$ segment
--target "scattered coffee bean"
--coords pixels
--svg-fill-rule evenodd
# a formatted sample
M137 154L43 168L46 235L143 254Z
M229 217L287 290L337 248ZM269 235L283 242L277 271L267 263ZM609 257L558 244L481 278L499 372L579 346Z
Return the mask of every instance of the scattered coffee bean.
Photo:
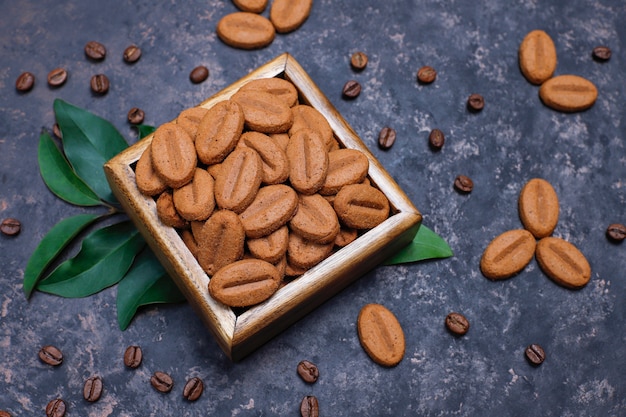
M353 80L349 80L344 86L342 92L344 97L351 99L357 98L361 91L361 86L357 81Z
M66 412L66 403L61 399L54 399L49 402L46 407L46 417L63 417Z
M301 403L300 412L302 417L319 417L319 406L317 398L314 396L305 396Z
M83 389L83 395L84 399L90 402L94 402L100 399L103 389L103 383L101 377L97 376L92 376L85 381Z
M104 45L96 41L90 41L84 46L84 51L87 57L92 60L99 61L104 59L106 55L106 49Z
M481 111L484 107L484 99L482 95L478 94L471 94L468 99L467 102L467 106L469 110L473 112L477 112Z
M56 366L60 365L63 361L63 355L61 351L57 347L50 345L46 345L41 348L38 355L41 361L47 364L52 366Z
M417 80L421 83L428 84L434 82L436 78L437 74L436 70L433 67L429 66L423 66L418 70L417 75Z
M187 381L184 387L183 392L183 396L186 400L191 401L196 401L200 397L203 392L204 387L203 382L199 377L193 377Z
M387 149L391 148L394 143L396 139L396 132L393 128L385 127L379 132L378 141L379 146L383 149Z
M525 351L525 355L529 362L534 365L537 366L543 363L546 357L545 352L541 346L537 344L532 344L527 347Z
M598 46L593 49L592 54L593 58L600 61L606 61L610 59L612 53L611 49L605 46Z
M359 71L363 70L367 65L368 62L368 58L366 54L362 52L355 52L351 57L350 63L353 69Z
M310 383L315 383L319 377L319 371L316 365L311 362L307 360L302 360L297 367L297 373L305 382Z
M8 411L2 410L0 410L0 417L11 417L11 415Z
M141 124L144 120L145 115L144 111L139 108L135 107L134 107L129 110L129 111L127 115L128 121L132 124Z
M142 54L141 50L138 46L134 45L130 45L124 50L123 57L124 61L128 63L133 63L137 62L140 58Z
M606 233L607 237L612 240L618 242L623 241L626 237L626 225L615 223L617 224L612 224L607 228Z
M140 366L143 357L142 350L139 346L132 345L127 347L124 354L124 363L126 367L132 368L136 368Z
M57 124L59 123L55 123L53 126L53 133L57 138L62 139L62 133L59 125Z
M465 193L470 193L473 189L473 185L474 187L473 181L468 177L464 175L458 175L455 179L454 183L454 187L459 191Z
M209 76L209 71L207 67L202 65L194 68L191 72L189 76L191 82L196 83L200 83L206 80Z
M103 95L107 93L109 89L110 83L109 85L109 80L107 76L103 74L97 74L91 77L90 84L91 88L94 93Z
M436 128L432 130L431 131L429 135L429 144L432 149L436 150L440 150L443 146L445 142L445 136L443 132L439 129Z
M62 85L66 82L68 77L68 73L65 69L61 68L57 68L51 71L50 71L47 77L48 84L52 87L58 87Z
M24 72L20 74L16 80L16 89L21 92L25 92L29 91L33 88L35 81L35 77L32 73L28 72Z
M163 372L157 371L152 375L150 381L152 386L158 391L163 393L167 393L171 391L173 387L173 381L171 377L167 374Z
M21 225L20 221L14 218L5 218L0 225L0 231L4 234L10 236L14 236L19 234L21 230Z
M446 316L445 323L446 326L449 331L458 336L464 335L469 330L470 324L466 317L461 314L456 312L452 312Z

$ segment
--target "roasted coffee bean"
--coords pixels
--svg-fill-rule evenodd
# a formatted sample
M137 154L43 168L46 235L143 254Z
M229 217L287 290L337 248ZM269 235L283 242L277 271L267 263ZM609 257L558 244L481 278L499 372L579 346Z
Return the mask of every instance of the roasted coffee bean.
M104 45L96 41L90 41L85 45L84 50L85 54L88 58L92 60L99 61L104 59L106 55L106 49Z
M302 417L319 417L319 406L317 398L314 396L305 396L302 400L300 408L300 412Z
M16 80L16 89L21 92L25 92L29 91L33 88L35 81L35 77L32 73L28 72L23 72Z
M378 142L379 146L383 149L390 149L395 142L396 138L396 131L392 128L388 127L384 127L380 132L378 138Z
M455 179L454 183L454 187L459 191L463 193L470 193L473 189L473 185L474 187L473 181L468 177L464 175L458 175Z
M61 399L54 399L49 402L46 407L46 417L63 417L66 412L66 403Z
M20 221L14 218L5 218L0 225L0 231L4 234L10 236L14 236L19 234L21 230L21 225Z
M135 107L134 107L129 110L127 117L128 121L132 124L140 124L144 121L145 113L142 109Z
M94 93L99 94L105 94L108 92L110 84L109 85L109 80L107 76L103 74L97 74L92 77L90 83L91 88Z
M307 360L302 360L297 367L297 373L305 382L310 383L315 383L319 377L319 371L316 365L311 362Z
M545 352L541 346L537 344L532 344L527 347L525 351L525 355L529 362L534 365L537 366L543 363L546 357Z
M130 45L124 50L123 54L123 58L125 62L129 63L133 63L137 62L140 58L142 54L141 50L138 46L134 45Z
M359 71L363 70L367 65L368 62L368 58L366 54L362 52L355 52L351 57L350 63L353 69Z
M57 138L62 139L62 133L59 125L57 124L59 123L55 123L53 126L53 133Z
M57 68L51 71L50 71L47 77L48 84L52 87L58 87L62 85L66 82L68 77L68 73L65 69L61 68Z
M57 347L50 345L46 345L41 348L38 355L42 362L52 366L56 366L60 365L63 361L63 355L61 351Z
M611 49L605 46L598 46L593 49L592 54L593 58L600 61L606 61L610 59L612 53Z
M174 385L173 380L171 376L164 372L156 371L152 376L150 380L152 386L158 391L163 393L167 393L171 391Z
M445 323L446 326L449 331L458 336L464 335L469 330L470 324L466 317L461 314L456 312L452 312L446 316Z
M11 415L8 411L2 410L0 410L0 417L11 417Z
M203 392L204 387L203 382L199 377L193 377L187 381L184 387L183 392L183 396L186 400L191 401L196 401L200 397Z
M90 402L94 402L100 399L103 389L103 382L100 376L92 376L85 381L83 389L83 395L84 399Z
M357 98L361 91L361 86L357 81L353 80L349 80L344 86L342 92L344 97L351 99Z
M200 83L204 81L208 78L209 74L209 71L207 67L202 65L194 68L190 73L189 77L192 83Z
M124 363L126 367L132 368L136 368L140 366L143 357L142 350L139 346L132 345L127 347L124 354Z
M606 229L606 234L608 238L614 241L619 242L623 241L626 237L626 225L622 224L616 224L612 224Z
M436 70L433 67L429 66L423 66L418 70L417 75L417 80L421 83L428 84L434 82L436 78L437 74Z
M440 150L443 146L445 142L445 136L443 132L439 129L436 128L432 130L431 131L429 135L429 144L432 149L436 150Z
M467 102L467 106L469 110L473 112L477 112L481 111L484 107L484 99L482 95L478 94L471 94L468 98Z

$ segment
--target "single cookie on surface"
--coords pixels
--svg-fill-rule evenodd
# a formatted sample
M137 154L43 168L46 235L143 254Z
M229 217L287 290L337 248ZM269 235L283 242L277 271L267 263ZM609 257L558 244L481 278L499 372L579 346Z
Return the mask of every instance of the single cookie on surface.
M535 255L540 268L552 279L557 283L568 288L577 289L584 287L589 282L591 275L591 268L586 258L578 248L563 239L555 237L547 237L540 240L537 246Z
M557 53L554 43L549 35L544 30L533 30L527 34L521 43L519 48L518 55L520 69L527 80L534 84L539 85L552 77L557 65Z
M313 0L274 0L270 9L270 20L271 22L279 33L288 33L298 28L305 22L309 15L313 4Z
M598 95L598 91L594 84L590 81L582 77L574 75L561 75L552 78L543 83L539 89L539 94L540 98L545 105L555 110L566 112L576 112L583 111L594 105Z
M533 235L528 231L524 229L515 229L502 233L492 240L484 251L480 261L480 267L483 274L488 278L494 280L498 280L508 278L520 272L532 259L535 252L536 245L536 241Z
M559 216L559 201L556 192L550 183L545 180L538 178L534 178L527 182L521 190L518 203L520 218L525 229L531 232L538 239L551 235L557 224Z
M222 17L218 23L216 31L219 38L225 43L230 46L242 49L256 49L264 47L272 43L275 37L275 29L273 24L265 17L255 13L245 12L235 12Z
M357 324L358 334L361 345L373 361L381 365L390 367L395 366L402 360L405 352L405 339L403 330L398 320L392 312L382 305L378 304L367 304L361 310L358 317Z
M268 0L232 0L236 7L245 12L256 13L260 13L264 11L267 5Z

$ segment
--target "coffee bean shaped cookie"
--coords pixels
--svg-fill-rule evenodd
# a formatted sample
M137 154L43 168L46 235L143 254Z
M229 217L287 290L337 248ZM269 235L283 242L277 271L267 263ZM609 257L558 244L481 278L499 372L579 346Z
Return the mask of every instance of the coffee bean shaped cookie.
M538 178L534 178L527 182L521 190L518 204L520 217L525 229L531 232L538 239L551 235L557 224L559 216L559 201L556 192L550 183L545 180Z
M281 275L276 267L270 263L256 259L245 259L230 264L219 270L211 279L208 286L210 295L219 302L232 307L248 307L263 302L273 295L277 290L281 280Z
M371 229L383 222L389 217L390 207L389 201L381 191L367 184L355 184L344 186L337 194L333 202L333 206L342 224L348 227L356 229Z
M305 239L297 233L291 231L289 235L287 255L288 264L295 266L296 268L309 269L316 265L328 257L332 251L334 244L333 242L327 243L319 243Z
M326 118L315 108L309 105L301 104L302 105L297 105L292 108L293 118L293 124L289 130L289 135L292 136L301 129L310 129L318 132L322 138L327 150L328 150L332 147L334 138L332 129Z
M237 214L228 210L219 210L214 213L204 224L197 240L198 246L198 262L204 271L210 276L214 275L219 270L223 267L242 258L244 252L245 234L242 224Z
M289 107L296 105L298 101L298 93L295 86L290 82L281 78L271 77L273 78L264 78L252 80L241 87L240 91L246 91L267 92L279 98Z
M253 201L240 215L247 237L253 239L266 236L284 226L294 215L298 207L298 197L296 192L289 186L282 184L271 185L260 188Z
M532 259L535 252L536 245L536 241L533 235L528 231L524 229L515 229L502 233L491 241L483 253L480 263L480 267L483 274L488 278L494 280L498 280L508 278L516 274L525 268Z
M358 150L354 149L339 149L329 153L329 165L327 177L322 187L319 192L323 195L329 195L336 194L343 186L362 182L366 178L369 167L369 161L365 154Z
M214 178L204 169L197 167L193 179L187 184L182 187L173 190L173 196L174 204L178 213L185 219L189 221L205 220L210 216L213 211L215 206L214 189Z
M382 305L378 304L367 304L360 311L357 321L357 326L359 339L363 348L373 361L381 365L390 367L395 366L400 363L403 358L406 347L404 333L402 328L397 318L391 311Z
M322 244L334 242L340 228L339 222L336 214L333 208L328 201L318 194L311 195L300 195L298 207L296 213L289 223L290 229L306 239Z
M255 13L245 12L235 12L222 17L218 23L216 31L219 38L225 43L230 46L242 49L255 49L265 47L273 42L275 35L275 29L272 23L265 17Z
M201 162L208 165L222 162L231 151L235 148L242 133L244 125L244 114L242 109L237 102L230 100L226 100L218 103L208 110L198 126L196 135L195 144L198 156Z
M285 257L287 250L288 238L289 232L288 228L285 224L277 230L265 236L259 238L247 240L247 246L250 252L255 258L264 260L273 264L278 262Z
M528 81L534 84L539 85L552 77L557 65L557 52L552 38L543 30L533 30L525 36L519 47L518 56L520 69Z
M172 192L169 190L160 194L156 202L156 207L157 215L161 222L167 226L181 229L188 226L188 222L180 216L176 209L174 204Z
M262 162L257 152L250 148L242 147L234 150L224 161L221 165L220 172L215 181L215 199L218 207L241 213L252 203L260 187L262 178Z
M286 181L289 176L289 162L285 152L271 137L259 132L250 131L243 134L238 142L238 146L243 146L255 149L261 158L262 164L262 183L270 185L282 183Z
M176 123L184 129L194 141L196 136L199 125L205 115L208 111L208 109L203 107L194 107L183 110L176 119Z
M313 4L313 0L274 0L270 9L270 20L278 33L287 33L295 30L298 28L305 22L309 15Z
M293 115L290 107L279 97L268 92L241 89L230 98L237 102L241 107L244 113L245 125L251 130L269 134L287 132L293 123Z
M155 171L152 164L151 149L151 143L145 150L137 162L135 169L136 183L139 190L143 195L154 196L159 194L166 190L168 186Z
M540 268L552 279L557 283L568 288L577 289L584 287L589 282L591 275L591 268L586 258L578 248L569 242L557 237L547 237L540 240L537 246L535 255Z
M582 77L574 75L561 75L550 79L543 83L539 89L539 95L543 103L552 109L564 112L576 112L585 110L593 106L597 98L598 92L594 84L590 81Z
M232 0L236 7L245 12L256 13L260 13L264 11L267 5L268 0Z
M173 123L169 122L158 127L154 133L151 145L151 157L154 170L169 187L176 188L183 186L191 180L194 174L197 163L197 158L194 143L185 130L181 127Z
M299 130L291 136L287 149L287 155L289 162L290 170L289 179L292 187L302 194L314 194L322 187L326 179L329 161L327 151L322 139L318 132L313 130L304 128Z

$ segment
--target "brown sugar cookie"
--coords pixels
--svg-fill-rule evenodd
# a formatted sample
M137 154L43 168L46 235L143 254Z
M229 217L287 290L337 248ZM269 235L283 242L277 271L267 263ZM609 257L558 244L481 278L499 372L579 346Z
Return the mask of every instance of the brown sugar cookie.
M594 105L598 95L598 91L595 85L590 81L582 77L575 75L560 75L550 79L543 83L539 89L539 97L545 105L555 110L566 112L576 112L585 110Z
M275 29L272 23L265 17L255 13L245 12L235 12L222 17L217 24L216 32L219 38L225 43L230 46L242 49L256 49L264 47L272 43L275 36Z
M262 162L257 152L250 148L242 147L234 150L224 161L221 165L220 173L215 181L215 199L218 207L231 210L241 214L253 201L260 187L262 178Z
M178 213L185 219L189 221L205 220L210 216L213 211L215 206L214 191L214 181L212 176L204 169L197 167L193 179L187 184L182 187L173 190L173 196L174 204Z
M271 185L260 188L253 201L240 215L247 237L251 239L259 238L270 234L286 224L294 215L298 207L298 197L296 192L289 186L282 184Z
M334 244L339 247L344 247L356 240L358 236L358 230L344 227L341 227L339 232L335 239Z
M151 145L148 145L137 162L135 169L136 183L138 188L141 193L150 196L154 196L159 194L166 190L169 187L153 169L151 153Z
M287 250L289 232L288 227L285 225L275 231L265 236L259 238L247 240L247 246L250 252L255 258L264 260L273 264L278 262L285 257Z
M240 220L237 214L228 210L218 210L204 223L200 236L196 238L198 243L198 249L197 256L198 262L204 271L210 276L214 274L221 268L242 258L244 251L245 234Z
M358 334L361 345L370 358L375 362L381 365L391 367L396 366L403 358L406 349L404 333L402 327L394 314L384 306L379 304L367 304L360 311L357 321Z
M550 183L543 179L535 178L527 182L522 189L519 196L518 205L520 218L525 229L529 231L538 239L551 235L556 227L559 216L559 200L555 190Z
M324 244L311 241L305 239L297 233L291 232L289 236L287 254L287 258L288 264L295 266L297 268L309 269L316 265L325 259L332 251L334 244L333 242Z
M342 224L348 227L358 229L370 229L375 227L384 221L389 217L390 207L389 202L385 195L379 190L369 185L363 184L353 184L344 186L337 194L333 202L333 206Z
M289 176L289 162L285 151L271 137L259 132L250 131L243 134L238 142L238 146L245 146L254 149L258 153L261 158L262 164L262 183L267 185L283 183Z
M547 237L540 240L537 246L535 255L540 268L553 280L557 283L568 288L576 289L584 287L589 281L591 276L591 268L586 258L578 248L569 242L557 237Z
M269 78L254 79L241 87L240 91L249 91L266 92L275 95L285 103L289 107L296 105L298 101L298 93L294 85L290 82L284 79L275 77Z
M241 107L244 114L245 124L249 130L252 130L267 134L288 132L293 123L293 115L290 107L279 97L268 92L241 89L230 98L237 102Z
M198 126L195 141L195 146L197 151L198 157L203 163L208 165L222 162L231 151L235 148L243 130L244 124L244 114L242 109L236 101L227 100L218 103L208 110Z
M236 7L245 12L260 13L264 11L267 5L268 0L232 0Z
M299 130L291 136L287 149L287 155L289 162L290 169L289 178L292 187L302 194L314 194L323 186L328 172L328 155L323 140L317 131L305 128Z
M169 187L176 188L183 186L191 180L194 174L197 163L197 159L195 147L192 140L184 129L176 124L169 122L158 127L154 133L151 145L151 154L152 164L155 171Z
M208 287L210 295L219 302L232 307L245 307L261 303L273 295L279 287L282 276L276 267L270 263L256 259L244 259L228 265L219 270L210 280Z
M339 222L336 214L333 208L328 201L318 194L311 195L300 195L299 198L298 208L295 215L289 222L289 227L292 231L309 240L322 244L334 242L340 228Z
M301 104L295 106L292 108L293 118L293 124L289 130L289 135L292 136L301 129L310 129L318 132L320 135L328 151L333 145L334 138L332 129L326 118L315 108L309 105Z
M176 119L176 123L182 127L189 135L194 142L198 127L202 119L208 111L208 109L203 107L194 107L183 110Z
M313 4L313 0L274 0L270 9L270 20L276 29L277 32L282 33L290 32L300 27L305 22L309 15Z
M335 194L345 185L361 183L366 178L369 167L369 161L363 152L355 149L339 149L329 153L329 167L325 182L319 192L323 195L330 195Z
M526 35L520 45L518 53L519 65L522 72L528 81L534 84L539 85L552 77L557 65L557 52L552 38L543 30L533 30Z
M168 226L176 228L185 228L188 224L186 220L182 218L178 212L177 212L174 204L172 192L168 190L160 194L156 202L157 215L162 223Z
M480 267L483 274L488 278L494 280L498 280L508 278L516 274L525 268L532 259L535 252L536 245L536 241L533 235L528 231L524 229L515 229L502 233L492 240L484 251L480 261Z

